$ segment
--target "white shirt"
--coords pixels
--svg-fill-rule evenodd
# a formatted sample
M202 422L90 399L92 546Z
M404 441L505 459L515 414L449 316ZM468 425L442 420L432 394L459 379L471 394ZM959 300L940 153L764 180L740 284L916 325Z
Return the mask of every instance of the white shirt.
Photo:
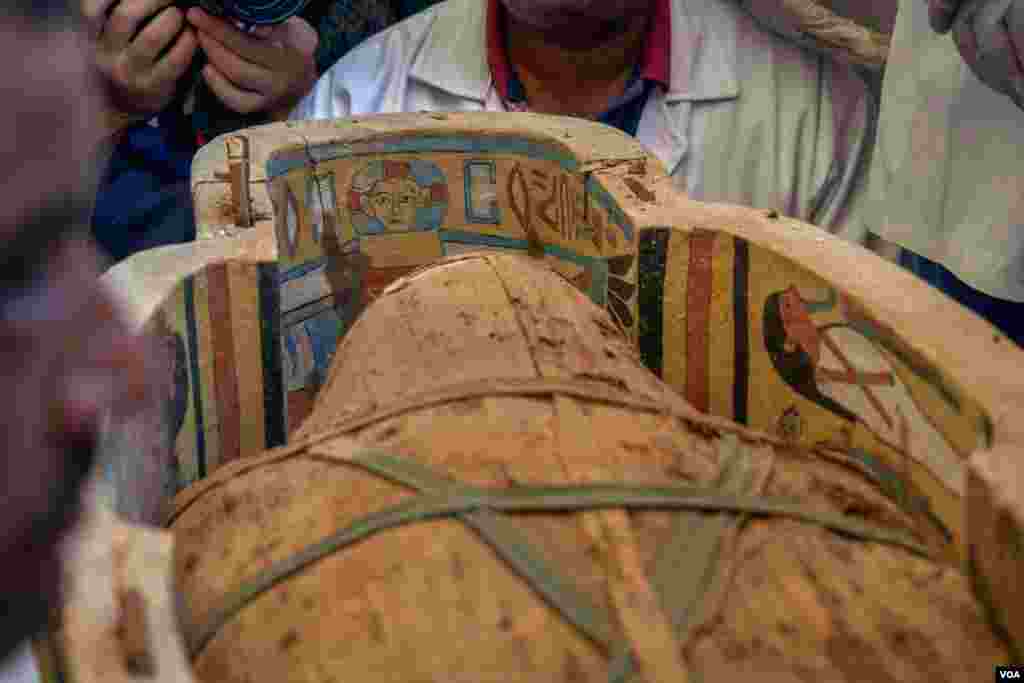
M34 653L29 642L26 641L7 659L0 662L0 683L39 683L41 679L36 663Z
M636 138L661 160L691 198L769 208L837 229L845 219L845 210L866 152L865 135L868 108L864 84L849 71L760 28L738 4L727 0L671 0L671 69L669 89L655 88L643 112ZM431 111L501 111L505 109L492 80L486 57L486 0L447 0L367 40L328 70L291 116L295 119L339 118L376 113Z

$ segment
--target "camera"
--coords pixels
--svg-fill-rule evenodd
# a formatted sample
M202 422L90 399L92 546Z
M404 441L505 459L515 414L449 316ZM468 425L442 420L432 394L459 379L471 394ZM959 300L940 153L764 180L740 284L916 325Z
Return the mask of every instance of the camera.
M271 25L281 23L302 11L310 0L176 0L175 4L183 9L193 6L198 6L209 13L249 26Z

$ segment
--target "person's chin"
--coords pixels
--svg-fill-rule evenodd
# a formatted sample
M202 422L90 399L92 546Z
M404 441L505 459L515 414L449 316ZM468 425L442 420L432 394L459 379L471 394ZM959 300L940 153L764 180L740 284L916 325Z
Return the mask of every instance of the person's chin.
M535 19L532 28L552 42L570 50L584 50L603 45L623 31L623 19L604 19L585 14L565 13L559 15Z

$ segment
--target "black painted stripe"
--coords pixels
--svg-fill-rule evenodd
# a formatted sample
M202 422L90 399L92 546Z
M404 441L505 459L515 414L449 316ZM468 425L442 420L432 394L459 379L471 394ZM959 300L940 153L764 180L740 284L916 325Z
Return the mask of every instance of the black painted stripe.
M281 332L281 314L279 280L279 266L273 262L259 265L259 280L258 287L262 359L265 426L265 442L268 449L283 445L286 441L286 418L284 406L284 383L282 361Z
M734 420L741 424L748 425L749 361L750 352L749 341L749 244L743 239L735 238L735 245L733 294L734 306L735 376L733 391Z
M661 378L663 371L663 336L664 286L670 229L666 228L643 229L639 236L638 283L639 287L638 304L639 319L638 332L638 342L641 358L646 367Z
M194 276L186 278L184 284L186 324L186 332L188 337L189 361L193 399L194 418L196 434L196 439L195 443L198 475L200 479L205 478L206 472L205 431L203 415L202 394L202 379L199 368L198 355L200 353L195 310L195 297Z

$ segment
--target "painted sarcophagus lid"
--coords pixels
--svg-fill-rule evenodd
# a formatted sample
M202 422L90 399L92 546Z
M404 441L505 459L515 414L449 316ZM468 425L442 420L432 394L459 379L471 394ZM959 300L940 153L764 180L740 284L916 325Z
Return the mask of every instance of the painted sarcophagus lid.
M945 557L949 542L923 509L909 507L865 465L839 448L808 447L699 412L644 367L634 344L614 319L540 259L518 254L487 252L449 256L391 284L369 305L341 342L312 412L286 447L228 464L175 498L170 525L176 536L175 568L184 633L197 678L210 681L437 680L511 681L622 680L658 681L723 680L748 673L791 681L811 670L820 680L915 680L927 652L929 681L984 677L1008 655L962 573Z
M144 254L113 275L127 282L148 282L149 273L162 273L137 309L140 322L164 315L164 328L184 339L187 385L175 441L178 487L187 486L230 464L287 442L330 380L331 362L376 298L419 268L482 249L542 259L608 316L611 325L635 346L645 366L693 409L803 450L838 452L903 509L938 535L948 561L969 560L980 591L998 594L1020 565L1003 550L1013 545L1021 509L1007 476L1022 441L1012 415L1024 402L1020 350L979 319L892 264L810 226L766 210L693 202L677 192L661 164L634 141L609 128L572 119L527 115L387 115L352 121L282 124L253 129L207 145L197 157L193 182L202 239L195 245L158 254ZM1021 635L1023 625L997 599L989 601L1006 630ZM336 397L338 416L358 414L361 407ZM459 322L449 335L473 335L473 325ZM226 141L248 151L233 161L226 152ZM500 367L501 354L482 359Z

